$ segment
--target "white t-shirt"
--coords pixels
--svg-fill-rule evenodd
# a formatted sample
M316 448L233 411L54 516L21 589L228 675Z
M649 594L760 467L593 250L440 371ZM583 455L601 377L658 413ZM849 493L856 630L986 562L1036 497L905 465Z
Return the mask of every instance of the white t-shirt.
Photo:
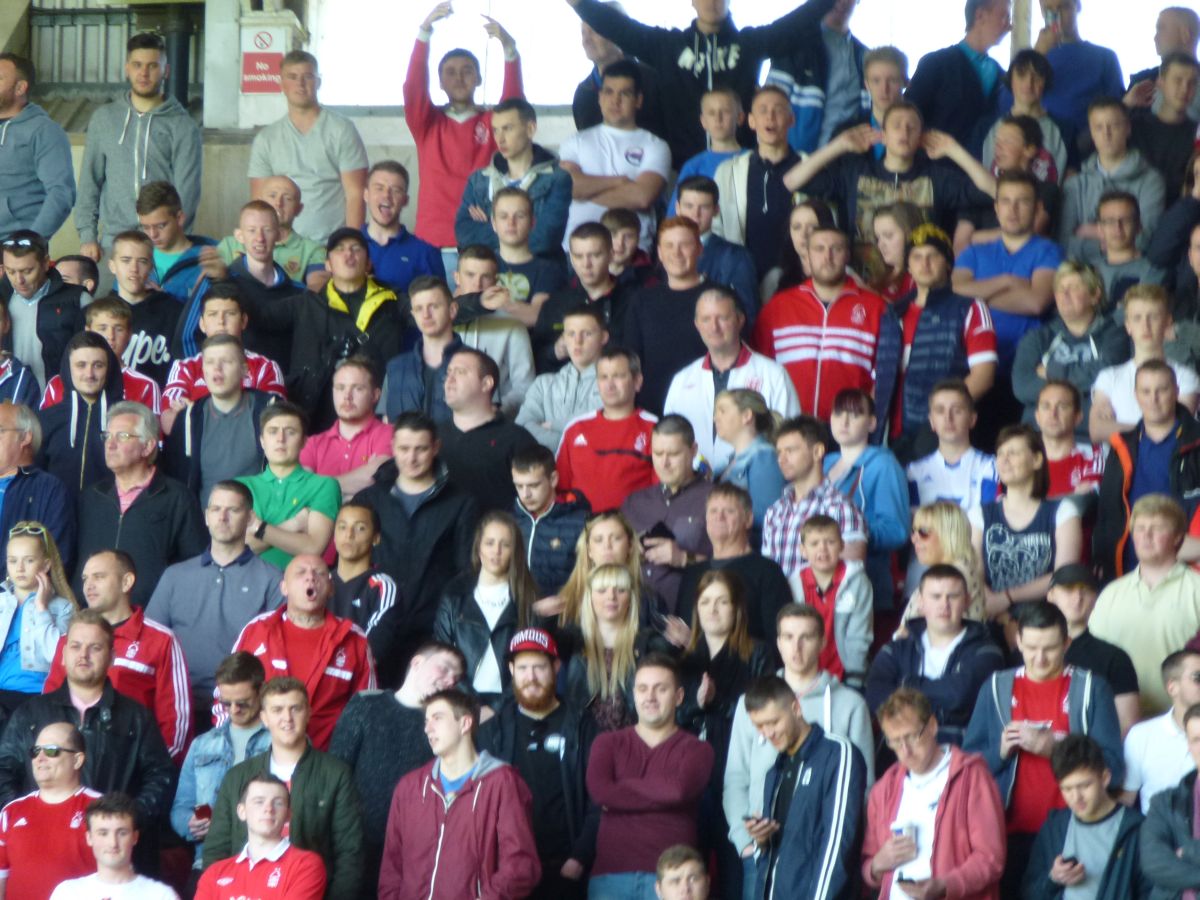
M1176 786L1183 777L1195 769L1195 764L1188 750L1186 738L1174 720L1172 711L1168 710L1165 714L1135 724L1128 733L1124 742L1126 773L1123 786L1124 790L1139 792L1140 807L1144 815L1148 811L1151 798L1163 790Z
M943 755L932 771L923 775L908 774L904 780L901 798L892 827L896 828L911 823L916 829L917 857L896 869L889 900L908 900L908 896L899 888L898 879L902 876L916 880L925 880L932 876L931 862L934 843L936 815L942 795L948 782L951 755L948 748L942 747Z
M494 585L476 584L474 598L487 623L489 630L494 630L499 619L511 602L509 585L505 583ZM490 644L476 668L471 684L477 693L500 693L503 689L500 667L500 661L496 658L495 649Z
M1131 359L1124 363L1102 369L1097 375L1092 388L1093 401L1098 393L1105 395L1109 399L1117 421L1126 425L1134 425L1143 418L1135 396L1135 380L1137 364ZM1200 378L1192 368L1183 364L1166 360L1175 373L1180 396L1200 393Z
M575 163L588 176L624 176L634 180L644 173L655 173L667 180L671 171L670 150L665 142L644 129L623 130L600 124L571 136L560 145L559 154L561 161ZM599 222L607 208L591 201L572 200L562 248L569 250L567 239L576 227L587 222ZM656 217L654 211L638 211L641 227L639 246L648 251L652 248Z
M995 457L971 447L958 462L950 464L938 450L909 464L906 471L910 494L910 503L914 506L923 506L939 500L946 500L957 504L965 510L978 507L995 499L998 481L995 465Z
M954 651L965 637L966 629L964 628L952 641L941 647L934 647L931 642L927 631L922 632L923 661L921 674L925 677L934 680L942 678L949 660Z
M65 881L58 885L51 895L50 900L179 900L179 895L167 885L140 875L130 882L118 884L100 882L95 873L84 877Z

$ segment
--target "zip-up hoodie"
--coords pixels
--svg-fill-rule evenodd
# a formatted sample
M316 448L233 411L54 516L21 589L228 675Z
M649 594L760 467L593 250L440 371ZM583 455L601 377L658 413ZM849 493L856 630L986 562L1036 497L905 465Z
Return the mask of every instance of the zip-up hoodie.
M1101 171L1098 155L1093 154L1084 162L1078 174L1066 180L1063 190L1058 240L1060 246L1068 248L1068 255L1077 259L1086 248L1095 253L1098 243L1095 239L1081 242L1074 237L1078 225L1096 221L1098 200L1105 192L1117 190L1132 193L1138 200L1142 230L1139 246L1143 246L1148 235L1152 234L1164 210L1165 200L1165 183L1160 173L1146 162L1138 150L1130 149L1112 173Z
M1154 886L1140 864L1140 838L1144 820L1140 810L1119 805L1109 814L1121 817L1112 849L1095 889L1095 900L1145 900L1153 895ZM1051 810L1033 845L1023 881L1022 896L1028 900L1056 900L1065 896L1064 887L1050 880L1049 874L1057 856L1064 855L1065 844L1074 816L1070 809ZM1161 792L1168 797L1175 790Z
M81 243L96 242L101 226L108 240L123 230L137 230L138 222L135 206L138 193L145 183L161 180L170 182L179 192L185 217L185 228L191 225L199 203L202 160L202 141L199 129L186 110L175 98L169 97L155 109L142 114L133 108L128 92L119 99L96 110L89 123L83 161L81 166L75 220Z
M76 195L74 171L69 140L64 130L36 103L27 103L17 114L0 125L0 238L20 229L32 229L48 239L55 234L70 214Z
M195 235L187 235L191 245L165 272L155 272L155 279L160 289L170 295L185 307L178 320L172 348L175 358L187 357L198 353L204 337L199 328L203 297L207 294L210 282L207 276L203 276L200 266L200 253L206 247L215 246L216 242L211 238Z
M389 815L378 894L380 900L461 900L467 898L496 899L527 896L537 885L542 875L532 828L532 795L515 768L481 750L470 778L452 797L444 796L440 779L440 759L404 776L395 789Z

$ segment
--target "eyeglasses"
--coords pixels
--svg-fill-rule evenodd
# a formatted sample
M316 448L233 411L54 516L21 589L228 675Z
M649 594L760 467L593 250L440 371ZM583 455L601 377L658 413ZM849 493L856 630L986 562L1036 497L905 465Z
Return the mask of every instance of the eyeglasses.
M906 750L912 750L920 741L928 727L929 719L927 719L916 734L905 735L895 739L887 739L885 742L887 747L894 752L902 748Z
M921 527L914 527L911 532L912 536L918 537L921 539L927 539L933 535L932 529Z
M114 439L120 443L127 443L133 441L141 441L141 434L125 431L114 432L106 431L102 431L100 435L104 443L108 443L110 440Z
M47 758L54 759L65 753L76 754L84 752L73 748L64 747L56 745L35 745L30 748L29 754L31 760L35 760L39 755L44 753Z

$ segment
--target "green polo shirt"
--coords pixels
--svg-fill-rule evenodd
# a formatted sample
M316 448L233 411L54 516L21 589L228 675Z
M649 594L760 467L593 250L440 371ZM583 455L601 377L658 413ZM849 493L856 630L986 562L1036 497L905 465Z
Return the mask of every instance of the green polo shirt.
M339 484L334 478L319 475L298 465L287 478L279 479L267 468L258 475L241 477L236 479L248 487L253 496L255 513L268 524L277 525L292 518L305 508L326 515L331 521L335 519L340 505L341 495ZM293 557L273 546L261 555L262 559L283 570Z
M304 237L293 231L286 241L276 244L273 255L274 261L283 268L291 281L302 288L308 275L314 270L323 268L326 255L324 245ZM231 265L237 258L245 253L244 246L232 236L226 236L218 245L218 254L227 265Z

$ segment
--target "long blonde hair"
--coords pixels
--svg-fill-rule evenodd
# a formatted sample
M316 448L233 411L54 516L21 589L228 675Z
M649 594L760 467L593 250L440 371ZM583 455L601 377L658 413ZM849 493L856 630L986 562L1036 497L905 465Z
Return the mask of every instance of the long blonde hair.
M589 577L580 612L580 621L583 637L583 654L587 667L587 680L591 694L605 700L623 692L625 683L636 667L635 644L639 628L639 596L630 573L625 567L613 564L607 564L594 568ZM612 649L612 669L605 671L605 648L592 600L593 592L608 588L615 588L629 591L629 603L626 617Z
M26 520L15 523L8 532L6 544L16 538L28 538L41 543L43 550L50 564L50 575L51 585L55 595L68 600L76 610L80 606L70 586L56 542L46 526L36 521Z
M960 506L950 501L939 500L918 508L913 515L912 526L914 530L923 527L937 534L942 548L942 562L953 565L962 572L967 583L970 602L965 617L983 622L986 617L983 588L982 568L971 539L971 528L968 518ZM922 615L916 603L910 602L904 619Z
M577 626L581 624L580 615L593 566L588 553L590 535L596 526L608 521L614 521L621 525L628 539L630 551L626 565L632 580L632 591L640 596L642 592L641 573L641 549L634 527L623 514L615 510L598 513L587 521L577 540L575 550L576 562L571 574L559 593L564 605L559 621L562 626Z

